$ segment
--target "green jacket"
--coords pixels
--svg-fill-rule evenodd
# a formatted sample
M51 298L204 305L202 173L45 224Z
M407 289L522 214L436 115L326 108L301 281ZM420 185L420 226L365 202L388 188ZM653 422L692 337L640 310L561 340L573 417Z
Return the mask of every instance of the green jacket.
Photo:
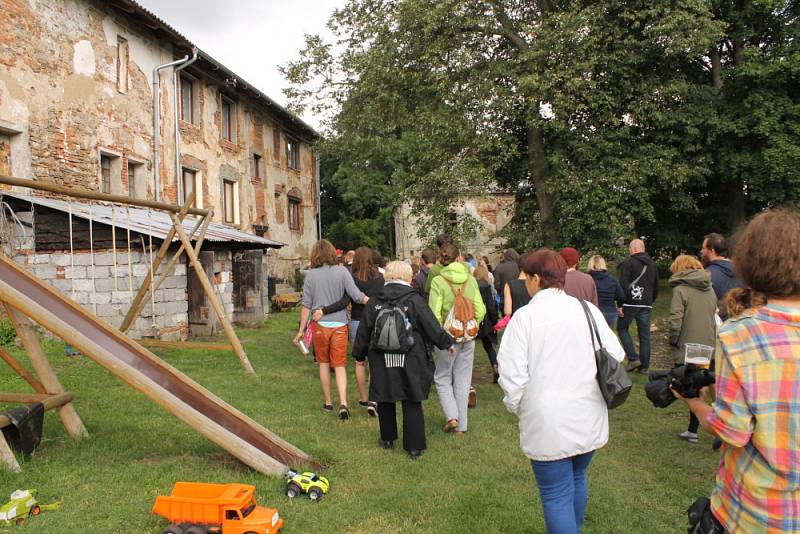
M716 343L716 328L715 317L717 306L717 300L711 284L711 277L708 271L700 269L693 269L674 273L668 281L672 289L672 297L669 324L669 340L671 345L678 348L678 352L675 356L676 362L682 363L686 343L697 343L714 347Z
M473 304L476 322L480 324L486 313L486 309L480 294L477 282L465 265L458 262L454 262L440 270L439 275L434 278L431 285L428 303L439 323L443 324L450 310L453 306L455 296L448 283L452 284L454 289L465 287L464 294Z

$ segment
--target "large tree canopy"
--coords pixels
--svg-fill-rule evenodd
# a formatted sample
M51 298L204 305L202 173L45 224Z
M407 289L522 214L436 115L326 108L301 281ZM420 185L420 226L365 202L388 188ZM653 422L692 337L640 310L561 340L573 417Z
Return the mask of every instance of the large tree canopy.
M468 235L475 230L475 221L452 217L460 196L501 189L517 192L517 210L506 237L518 247L571 244L588 249L611 250L619 238L646 234L661 247L686 248L708 230L724 231L764 206L799 199L800 57L797 40L798 4L784 1L633 0L628 2L535 0L351 0L329 20L337 41L330 44L310 35L299 58L283 69L293 85L286 91L294 110L309 106L324 116L327 139L320 147L331 167L323 186L339 212L332 229L338 238L390 246L392 210L405 200L421 218L428 236L445 229Z

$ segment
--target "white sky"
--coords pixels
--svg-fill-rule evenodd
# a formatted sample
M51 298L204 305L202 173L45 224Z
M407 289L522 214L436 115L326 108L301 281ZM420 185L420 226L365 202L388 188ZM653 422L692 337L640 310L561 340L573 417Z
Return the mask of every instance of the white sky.
M211 56L282 105L287 103L282 91L287 84L277 67L297 58L299 50L304 46L304 34L320 34L330 36L326 22L335 9L344 5L344 0L136 0L162 19ZM313 127L319 127L318 121L311 115L306 114L301 117Z

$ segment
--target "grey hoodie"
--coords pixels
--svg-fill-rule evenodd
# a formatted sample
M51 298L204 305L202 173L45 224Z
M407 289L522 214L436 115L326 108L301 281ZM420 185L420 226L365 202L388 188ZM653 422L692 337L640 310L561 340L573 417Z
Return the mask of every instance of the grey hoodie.
M501 295L503 294L503 290L506 283L519 277L520 272L518 264L519 258L519 254L512 248L510 248L505 250L502 262L495 267L494 276L494 286L497 292Z

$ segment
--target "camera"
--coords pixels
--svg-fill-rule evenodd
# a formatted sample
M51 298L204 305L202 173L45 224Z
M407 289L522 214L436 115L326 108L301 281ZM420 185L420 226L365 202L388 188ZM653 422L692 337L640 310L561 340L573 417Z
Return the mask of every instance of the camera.
M667 371L650 373L648 382L645 386L646 396L655 407L665 408L677 399L670 390L670 386L683 396L687 398L697 398L701 389L715 383L715 376L713 372L705 368L699 367L693 364L684 364Z

